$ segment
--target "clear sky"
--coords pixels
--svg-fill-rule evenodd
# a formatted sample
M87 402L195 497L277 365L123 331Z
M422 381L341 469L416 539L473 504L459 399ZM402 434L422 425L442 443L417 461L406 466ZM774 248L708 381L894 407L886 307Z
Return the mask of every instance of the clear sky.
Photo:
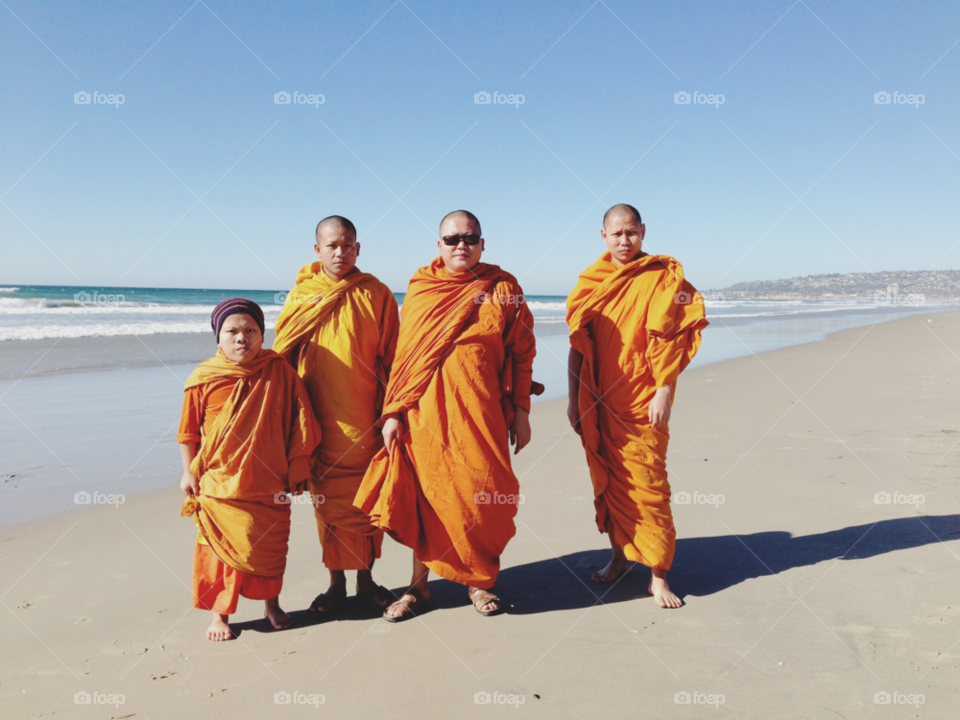
M314 224L327 214L344 214L358 225L362 247L359 265L401 292L414 269L435 257L438 220L449 210L464 207L480 216L488 248L484 258L518 275L527 294L564 294L601 251L599 229L604 208L619 201L637 205L647 225L646 251L677 256L696 286L709 290L741 281L833 272L960 267L960 3L932 2L594 2L272 2L4 2L0 3L0 283L280 289L291 285L297 269L311 260ZM275 92L323 95L323 104L275 104ZM74 103L78 92L123 95L123 104ZM480 91L523 96L523 104L474 103ZM723 95L723 104L675 103L678 92ZM923 104L874 103L881 91L923 96Z

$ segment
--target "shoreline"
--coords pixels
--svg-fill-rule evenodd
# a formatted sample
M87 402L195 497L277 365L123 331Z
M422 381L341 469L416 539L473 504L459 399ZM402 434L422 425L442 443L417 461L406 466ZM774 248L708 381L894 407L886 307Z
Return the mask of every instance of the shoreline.
M0 625L9 650L0 660L0 699L13 717L94 716L73 704L78 691L123 694L125 702L105 715L174 717L191 711L213 716L274 716L277 692L323 694L325 711L336 716L382 717L384 706L403 717L479 717L474 698L481 691L520 695L530 717L629 716L639 707L658 717L699 718L705 710L675 704L679 693L723 694L716 717L874 717L878 692L923 695L918 717L949 717L956 692L960 533L960 384L954 381L960 361L960 312L844 330L820 341L691 369L681 378L674 407L668 464L679 543L669 582L687 604L679 610L660 610L646 593L648 571L638 566L618 584L598 589L588 577L609 559L607 539L597 532L589 475L580 441L568 428L561 399L533 405L531 445L512 460L524 497L496 586L509 610L498 618L479 618L460 586L433 578L430 583L433 611L397 627L351 602L341 615L319 623L303 611L327 583L311 507L294 505L288 562L281 601L296 623L289 631L272 632L263 627L261 602L243 600L231 621L240 642L213 644L202 637L210 614L190 608L190 562L197 531L178 511L182 498L173 473L166 488L129 497L123 505L95 507L1 528L0 561L9 580ZM379 583L399 591L409 579L410 552L387 538L373 574ZM64 424L88 440L143 419L135 414L118 417L107 428ZM81 476L86 475L52 429L35 426L37 434ZM6 443L37 444L8 417ZM133 463L155 439L143 433L138 446L124 449ZM172 445L143 461L152 466L177 455ZM408 691L432 679L431 701ZM19 386L3 400L18 411ZM124 399L118 389L100 403ZM169 407L156 411L167 427ZM92 451L93 469L105 457Z
M216 345L208 332L198 333L160 333L144 335L88 336L76 338L54 338L0 341L0 382L25 378L196 364L216 354ZM832 309L802 311L792 315L768 316L707 314L711 324L705 332L711 341L718 338L720 329L733 329L757 342L760 352L822 340L832 332L845 328L862 326L878 322L887 322L917 314L960 311L957 306L944 304L913 308L866 308L854 314L831 315ZM552 318L535 322L535 331L538 341L548 347L546 353L537 353L540 361L552 350L565 362L566 350L567 324ZM706 352L695 360L695 367L747 355L750 351L724 337L723 343L705 342ZM565 371L552 367L548 370L552 380L560 379L560 385L565 387ZM272 346L276 333L269 328L265 334L265 345ZM713 353L718 344L728 346ZM777 339L771 344L765 336Z
M49 491L61 494L66 483L76 492L122 495L125 499L166 492L165 483L175 484L180 473L178 456L174 457L170 447L175 451L175 421L178 416L182 394L182 384L196 364L192 361L127 368L91 369L28 376L16 379L0 377L0 395L4 394L4 385L19 386L21 391L31 391L38 381L44 381L38 386L56 398L62 391L61 387L50 387L51 382L66 388L72 387L77 374L84 373L88 396L102 402L106 400L101 394L109 389L125 397L129 393L149 391L146 400L147 407L152 409L151 419L154 430L146 432L146 437L154 441L147 453L137 459L135 452L112 462L77 452L84 469L70 462L60 463L61 457L46 456L47 463L28 463L11 448L0 456L7 459L0 462L0 529L85 512L91 508L73 507L61 502L45 513L34 512L28 517L14 518L17 499L3 491L20 490L20 484L44 478L56 478L45 487L30 489L22 495L36 495L39 502ZM828 333L822 338L799 344L783 346L697 364L686 370L682 377L687 382L704 374L724 373L724 368L776 356L776 354L831 342L835 338L862 330L863 324ZM540 413L566 415L566 396L555 393L531 399ZM98 427L119 436L130 429L121 414L118 418L115 398ZM544 354L561 370L553 374L565 375L565 343L562 357L556 350ZM916 322L913 315L887 321L874 326ZM143 415L143 409L137 408L138 398L127 411L133 414ZM41 410L46 411L52 400L41 397ZM93 442L96 434L88 434L78 444ZM213 346L211 339L203 334L203 344ZM70 432L71 421L64 422L64 432ZM960 309L951 314L960 320ZM89 477L99 477L99 482L90 482ZM118 376L116 370L132 371ZM272 344L273 331L268 331L268 338ZM71 453L60 453L70 459ZM542 371L536 378L544 379ZM119 476L119 480L106 479Z

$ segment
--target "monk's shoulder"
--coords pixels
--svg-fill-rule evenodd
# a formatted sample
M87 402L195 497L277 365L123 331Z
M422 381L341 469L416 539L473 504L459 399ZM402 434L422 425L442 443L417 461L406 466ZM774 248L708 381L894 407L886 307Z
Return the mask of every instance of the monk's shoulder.
M518 279L510 273L501 269L495 287L499 291L505 290L509 292L518 293L522 293L522 289Z
M370 277L362 286L365 292L375 301L384 301L388 302L391 300L396 301L393 293L388 286L376 277L371 275Z
M603 257L591 264L580 273L579 277L581 280L586 279L594 278L600 275L609 273L613 267L612 263Z
M636 278L643 281L670 284L677 277L683 277L683 268L679 261L672 257L667 255L652 255L647 257L647 261L642 267Z

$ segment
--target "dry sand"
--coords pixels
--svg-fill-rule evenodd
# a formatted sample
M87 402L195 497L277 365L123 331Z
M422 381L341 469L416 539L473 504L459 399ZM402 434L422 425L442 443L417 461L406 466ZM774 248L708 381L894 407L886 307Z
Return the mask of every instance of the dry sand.
M239 639L217 644L203 639L209 614L189 607L193 524L177 515L181 497L173 476L168 490L129 498L120 508L98 507L0 530L3 576L0 692L4 718L144 718L219 717L453 718L493 716L642 718L949 718L957 714L960 653L960 312L847 330L820 342L709 366L683 375L675 405L669 461L679 542L670 581L687 603L681 610L660 610L645 593L648 571L639 567L614 588L594 586L587 577L607 560L606 541L595 529L587 467L578 439L566 427L563 400L539 403L532 413L534 440L515 462L525 499L497 587L511 606L508 615L483 619L468 605L463 588L441 580L431 583L435 609L420 619L393 626L357 607L337 619L315 625L300 612L326 584L310 507L297 506L282 604L298 621L288 632L267 632L260 602L243 600L234 619ZM374 573L387 586L400 589L409 574L410 552L388 540ZM75 694L84 692L98 699L124 703L75 705ZM876 493L924 502L876 504ZM876 693L891 693L890 705L875 704ZM277 693L291 693L292 705L276 704Z

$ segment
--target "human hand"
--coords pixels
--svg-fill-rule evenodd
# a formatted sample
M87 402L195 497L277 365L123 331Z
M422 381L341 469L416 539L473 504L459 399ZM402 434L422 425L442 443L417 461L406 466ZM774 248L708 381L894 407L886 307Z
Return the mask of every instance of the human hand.
M670 401L671 387L667 386L657 389L656 393L649 407L648 414L652 428L659 429L665 427L669 421L671 413L671 405Z
M189 497L196 496L199 492L199 483L195 476L190 471L185 471L182 476L180 483L180 487L184 494Z
M510 444L515 446L515 455L529 443L532 435L529 419L529 411L523 408L518 407L515 412L515 416L510 429Z
M394 441L399 440L402 430L402 424L398 418L392 417L384 422L382 434L388 455L391 451Z

